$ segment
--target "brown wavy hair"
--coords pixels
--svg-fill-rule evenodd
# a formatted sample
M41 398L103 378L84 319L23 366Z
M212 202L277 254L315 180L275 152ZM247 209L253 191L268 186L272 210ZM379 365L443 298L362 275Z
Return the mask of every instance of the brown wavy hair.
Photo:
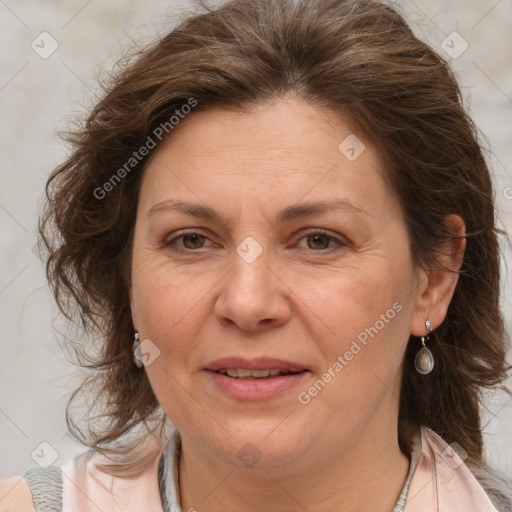
M456 441L469 453L468 464L484 465L480 409L483 389L501 386L508 371L503 320L500 311L499 250L492 181L476 128L463 107L460 90L447 62L414 34L396 8L374 0L234 0L213 9L206 6L178 24L170 33L124 62L81 127L66 136L72 145L72 155L50 175L46 189L47 200L40 221L40 232L50 251L46 273L60 309L70 320L78 317L87 337L95 340L94 355L86 354L82 343L74 342L81 364L91 372L74 397L81 393L93 398L86 428L78 425L68 407L67 417L71 432L86 445L102 451L150 418L164 419L145 372L134 367L132 349L133 329L128 292L130 277L132 240L139 190L148 156L141 158L111 187L104 187L160 126L192 99L198 103L190 114L217 107L242 111L292 94L316 108L328 110L348 119L354 131L374 142L384 163L386 181L401 205L407 225L414 264L427 269L440 265L438 256L450 235L444 228L443 219L452 213L465 221L467 245L458 283L445 320L430 339L436 365L430 375L418 375L413 366L419 340L411 335L406 353L399 411L399 438L402 451L407 452L409 427L428 426L450 443Z

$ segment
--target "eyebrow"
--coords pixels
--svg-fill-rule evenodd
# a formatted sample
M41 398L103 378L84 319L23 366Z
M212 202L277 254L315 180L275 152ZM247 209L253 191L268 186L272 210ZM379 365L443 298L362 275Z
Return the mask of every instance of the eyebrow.
M349 213L369 215L367 211L345 199L335 199L335 200L301 203L289 206L280 211L277 216L277 223L284 223L310 216L317 215L332 210L344 210ZM148 212L148 217L162 211L177 211L198 218L216 220L226 224L228 223L224 217L208 206L197 203L169 199L153 205Z

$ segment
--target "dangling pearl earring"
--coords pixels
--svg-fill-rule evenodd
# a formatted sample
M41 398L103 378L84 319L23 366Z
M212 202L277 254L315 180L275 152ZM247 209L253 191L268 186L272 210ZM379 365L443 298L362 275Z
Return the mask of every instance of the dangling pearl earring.
M429 373L433 370L434 366L434 358L431 352L425 345L425 338L423 335L421 338L422 348L418 352L415 359L415 367L417 372L424 375ZM429 335L432 331L430 320L426 320L425 324L427 332L426 340L429 341Z
M133 356L134 365L135 364L138 369L142 368L143 364L141 357L140 350L140 340L139 333L135 331L133 344L132 348Z

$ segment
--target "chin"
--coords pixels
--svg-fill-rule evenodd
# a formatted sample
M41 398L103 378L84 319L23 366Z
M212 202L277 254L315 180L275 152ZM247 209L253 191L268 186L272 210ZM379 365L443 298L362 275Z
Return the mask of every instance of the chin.
M238 426L237 433L233 433L233 437L226 436L221 442L217 444L217 449L222 451L219 456L226 459L226 463L239 465L243 467L268 470L292 463L300 456L306 446L304 435L298 426L294 427L288 425L280 431L275 420L270 427L263 428L259 425L252 423L243 427Z

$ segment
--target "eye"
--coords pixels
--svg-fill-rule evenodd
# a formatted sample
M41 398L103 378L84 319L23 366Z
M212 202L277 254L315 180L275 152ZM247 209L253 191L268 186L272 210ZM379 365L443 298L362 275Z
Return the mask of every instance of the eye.
M334 236L327 232L322 230L316 230L308 234L300 240L306 240L307 248L317 252L322 251L333 248L333 244L339 246L346 246L347 244L339 238Z
M321 252L349 245L339 237L337 237L324 230L318 229L309 233L301 238L298 246L316 252ZM181 251L185 252L196 251L208 247L207 243L210 238L193 229L189 231L182 231L164 244L165 247L175 251ZM306 247L300 244L302 241L306 241Z
M165 243L165 247L171 248L171 249L179 251L187 251L200 249L205 247L205 242L209 239L204 235L196 231L190 230L192 231L182 231L182 232Z

